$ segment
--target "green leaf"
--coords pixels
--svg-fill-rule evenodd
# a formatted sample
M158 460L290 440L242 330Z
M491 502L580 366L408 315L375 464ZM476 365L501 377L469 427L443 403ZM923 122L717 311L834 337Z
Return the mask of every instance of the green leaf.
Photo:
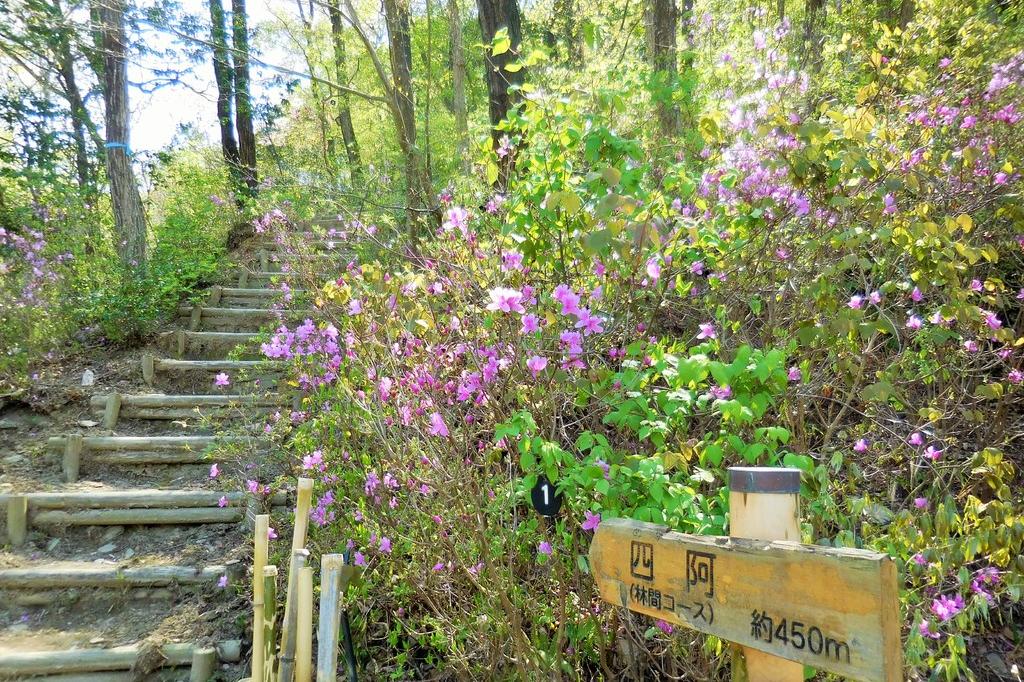
M508 52L511 46L511 40L508 34L508 29L504 27L496 32L492 45L492 55L497 56Z

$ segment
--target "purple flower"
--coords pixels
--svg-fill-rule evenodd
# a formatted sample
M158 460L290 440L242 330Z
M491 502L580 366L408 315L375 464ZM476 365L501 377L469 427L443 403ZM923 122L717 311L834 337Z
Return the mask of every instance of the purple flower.
M787 377L789 381L793 382L800 381L802 377L802 374L799 368L795 366L791 366L787 372Z
M585 510L585 519L581 526L584 531L595 531L598 527L601 521L601 514L594 514L588 510Z
M882 299L881 293L877 290L872 292L868 295L868 299L871 304L877 305L881 303Z
M215 376L215 380L214 382L215 386L221 387L230 385L230 379L228 374L224 372L220 372Z
M919 497L914 499L914 506L918 509L927 509L929 505L929 501L923 497Z
M669 635L673 634L674 629L672 625L663 620L656 620L656 625L664 634Z
M278 535L276 531L273 527L268 527L268 540L274 540L278 538Z
M716 399L721 400L725 400L731 397L732 393L731 387L729 385L712 387L709 390L711 396Z
M863 453L868 451L869 447L869 442L864 438L860 438L854 443L853 450L858 453Z
M972 279L972 280L969 286L970 290L979 293L983 290L983 286L982 282L978 279Z
M1002 327L1002 322L998 317L996 313L990 312L985 315L985 322L991 329L996 330Z
M864 299L861 295L853 295L849 300L847 304L849 308L854 309L861 309L863 305Z
M506 272L517 270L522 270L523 254L515 251L511 251L502 253L502 260L501 269Z
M978 352L979 347L976 341L972 339L968 339L963 342L963 345L966 351L972 353Z
M353 299L349 302L348 311L349 315L354 316L359 315L362 311L362 304L360 299Z
M964 607L964 600L958 593L952 597L945 595L941 595L937 598L933 600L930 608L933 614L937 616L942 622L948 621L962 611Z
M704 272L705 265L703 261L698 260L691 264L690 269L691 273L697 275L702 275Z
M367 562L365 557L362 552L357 551L354 556L354 565L360 567L367 567Z
M522 305L523 293L515 289L500 287L490 290L491 303L486 306L487 310L495 311L525 313L525 309Z
M588 336L592 334L603 332L602 319L600 316L590 314L589 310L584 308L579 311L580 315L575 327L583 331L584 336Z
M216 478L220 472L218 464L215 463L211 465L209 472L209 478Z
M933 461L937 461L941 456L944 450L935 448L935 446L929 445L925 450L923 454L924 457Z
M717 339L717 333L712 322L707 323L703 323L698 326L700 330L696 338L699 340L706 339Z
M547 541L541 541L538 546L538 552L547 556L551 556L553 551L551 544Z
M924 440L923 435L919 432L914 431L907 439L907 443L913 446L919 446L923 444Z
M441 437L445 437L449 436L449 431L443 418L439 412L433 412L430 416L430 426L429 431L430 435Z
M228 576L225 574L220 577L218 581L218 587L223 588L227 587L228 583Z
M653 256L646 261L646 272L652 280L658 280L661 274L661 264L659 256Z
M1024 380L1024 374L1018 369L1013 369L1008 373L1007 378L1010 383L1017 384L1021 384Z
M227 496L221 496L218 501L218 507L222 508L227 507L229 503L227 498L225 497Z
M911 300L915 302L919 302L923 299L923 295L919 288L915 286L910 295Z
M548 363L547 359L541 356L535 355L526 360L526 365L535 378L541 371L545 369Z
M922 636L927 637L933 639L938 639L942 636L937 632L933 631L931 628L931 623L926 620L922 620L919 626L919 631Z
M897 208L894 195L891 193L887 193L883 198L883 214L888 215L894 214L896 212Z
M906 327L911 330L914 331L921 329L923 325L923 320L915 314L913 314L908 317L906 324Z
M916 565L922 566L927 565L927 561L923 554L919 552L915 554L912 559Z
M379 544L379 548L382 553L390 554L392 550L392 546L391 541L388 537L382 537Z

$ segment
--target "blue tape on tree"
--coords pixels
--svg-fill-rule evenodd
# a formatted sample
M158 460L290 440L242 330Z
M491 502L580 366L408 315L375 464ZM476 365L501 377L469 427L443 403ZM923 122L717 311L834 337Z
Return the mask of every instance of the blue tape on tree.
M115 148L124 148L126 155L131 155L131 151L129 146L125 143L121 142L108 142L104 144L104 147L108 149Z

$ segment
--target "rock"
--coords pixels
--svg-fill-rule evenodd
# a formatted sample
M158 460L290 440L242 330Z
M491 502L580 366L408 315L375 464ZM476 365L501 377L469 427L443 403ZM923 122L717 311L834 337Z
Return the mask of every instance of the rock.
M0 429L15 429L19 428L19 424L13 420L7 419L0 419Z
M135 555L134 549L130 548L129 548L125 551L124 555L124 559L127 560L131 558Z
M3 462L6 464L15 464L24 461L25 457L21 455L15 454L4 457Z
M91 420L79 420L78 425L85 428L91 428L97 426L99 422Z
M105 542L109 542L121 535L125 530L123 526L110 526L104 533L101 539Z
M97 549L97 553L103 554L107 554L113 552L117 546L113 543L109 543L104 545L103 545Z
M90 369L86 369L83 373L81 381L81 386L93 386L95 382L95 376L94 372Z

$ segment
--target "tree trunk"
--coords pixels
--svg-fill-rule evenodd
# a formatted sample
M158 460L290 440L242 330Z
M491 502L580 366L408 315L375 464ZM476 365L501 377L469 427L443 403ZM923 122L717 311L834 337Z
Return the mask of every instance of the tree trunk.
M124 0L100 0L95 9L99 21L104 59L103 75L106 128L106 163L117 236L117 251L123 263L132 270L140 271L145 268L147 239L145 217L129 154L129 142L130 134L128 118L129 109L125 34L124 29Z
M410 221L410 233L414 234L421 217L421 210L429 206L431 181L425 166L422 152L416 145L416 122L411 70L411 43L408 0L384 0L385 17L389 38L389 53L393 83L392 90L395 108L398 114L396 124L400 148L404 157L407 186L407 199Z
M232 0L232 27L234 54L234 87L236 126L239 150L239 161L245 184L251 194L255 194L258 183L256 150L250 91L249 56L246 0Z
M336 100L336 122L340 129L352 179L356 180L361 177L362 172L359 148L352 121L349 95L344 92L337 92L335 96ZM342 86L347 81L346 56L341 13L337 0L328 3L328 11L331 25L334 62L335 82Z
M452 78L452 110L455 118L457 149L460 162L464 170L468 170L468 157L469 141L465 87L466 69L466 61L463 48L462 21L458 0L448 0L450 54Z
M510 41L510 48L502 54L494 55L488 50L485 60L486 80L488 91L489 116L492 127L498 125L506 116L508 111L519 101L520 95L518 91L509 92L509 87L523 83L525 71L509 72L504 69L506 65L518 59L521 40L522 36L520 14L517 0L477 0L479 21L484 44L490 45L499 29L506 27ZM496 143L500 135L495 129L492 133Z
M238 143L235 137L232 104L234 85L232 62L228 50L224 11L221 0L209 0L209 7L211 22L211 38L214 73L218 94L216 109L220 129L222 154L230 175L232 186L239 200L244 193L244 182L241 170Z
M55 37L57 41L55 48L61 84L68 102L72 123L72 130L75 147L76 172L80 189L90 191L94 181L94 173L89 157L87 143L87 130L89 126L89 115L84 103L74 72L74 61L67 38L68 37L59 32Z
M663 135L674 136L678 130L678 113L672 101L672 94L677 77L677 45L676 40L678 17L675 0L650 0L645 13L645 21L648 61L661 86L661 92L655 96L659 129Z

